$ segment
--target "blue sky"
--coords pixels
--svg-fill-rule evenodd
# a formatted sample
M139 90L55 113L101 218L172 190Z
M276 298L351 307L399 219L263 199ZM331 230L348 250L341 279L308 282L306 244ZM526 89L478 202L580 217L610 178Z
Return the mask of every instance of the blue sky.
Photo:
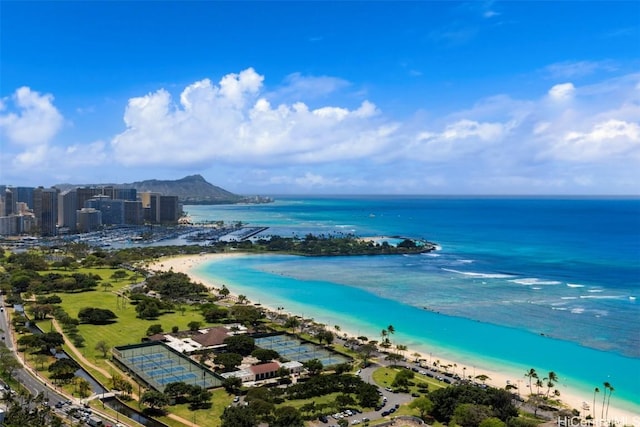
M384 2L313 2L123 1L114 2L0 1L0 6L0 184L49 186L58 183L122 183L145 179L175 179L198 172L211 183L241 194L368 194L640 194L640 1Z

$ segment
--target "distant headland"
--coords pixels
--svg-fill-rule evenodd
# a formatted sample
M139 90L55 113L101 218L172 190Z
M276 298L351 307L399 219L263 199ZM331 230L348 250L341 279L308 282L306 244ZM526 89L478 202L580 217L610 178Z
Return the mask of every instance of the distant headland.
M188 205L200 204L203 205L224 204L243 203L268 203L273 202L273 198L262 196L245 196L235 194L208 182L199 174L186 176L177 180L161 180L153 179L129 183L117 184L113 183L103 184L85 184L81 185L73 184L56 184L54 187L62 191L79 187L93 187L110 186L118 188L133 188L140 192L153 192L168 195L177 196L180 203Z

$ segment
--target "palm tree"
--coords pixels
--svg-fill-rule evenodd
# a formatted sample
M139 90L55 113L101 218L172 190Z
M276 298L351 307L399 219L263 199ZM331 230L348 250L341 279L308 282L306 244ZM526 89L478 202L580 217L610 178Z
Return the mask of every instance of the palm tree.
M614 387L610 385L609 388L609 394L607 400L607 406L605 414L605 418L608 419L608 412L611 395L613 393L614 389Z
M608 382L604 382L603 384L604 388L603 403L601 411L601 419L604 418L605 400L607 395L607 391L611 386L612 385Z
M535 384L537 388L536 394L540 395L540 387L543 387L544 384L543 381L538 378Z
M530 396L532 393L532 382L533 378L536 378L537 380L538 376L536 370L533 368L531 368L526 374L525 372L525 377L528 377L529 379Z
M597 387L595 387L594 391L593 404L592 413L595 417L596 407L596 394L600 392L599 388Z
M554 383L558 381L558 377L556 373L552 371L550 371L547 377L543 379L548 381L547 382L547 390L546 397L548 398L550 393L550 389L554 387Z
M388 336L390 336L394 334L395 333L395 329L393 325L389 324L391 325L388 325L387 330Z

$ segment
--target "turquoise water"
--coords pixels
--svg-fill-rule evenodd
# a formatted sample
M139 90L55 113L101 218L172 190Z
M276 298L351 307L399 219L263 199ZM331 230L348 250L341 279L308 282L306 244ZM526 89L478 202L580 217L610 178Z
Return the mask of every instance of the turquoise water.
M636 300L640 284L640 200L634 199L366 198L292 198L261 206L185 207L194 219L237 221L272 227L268 232L281 235L350 232L362 236L385 234L426 238L442 246L438 253L410 256L310 258L287 256L246 257L208 264L203 272L232 285L232 290L266 304L284 306L288 310L330 325L336 324L378 340L379 331L392 323L397 331L394 340L422 351L470 365L499 366L514 374L514 380L523 379L524 371L534 367L538 372L556 371L564 387L584 390L588 402L594 387L607 380L616 388L612 400L628 409L640 412L640 308Z

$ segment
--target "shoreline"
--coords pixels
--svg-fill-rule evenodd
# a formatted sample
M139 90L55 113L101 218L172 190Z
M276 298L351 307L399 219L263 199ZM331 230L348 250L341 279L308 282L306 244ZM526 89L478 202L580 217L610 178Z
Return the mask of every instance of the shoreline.
M420 358L427 361L438 360L441 367L446 366L453 367L454 372L460 375L465 372L467 377L484 374L490 378L485 381L488 385L498 388L503 388L508 384L518 385L518 393L527 398L528 380L522 375L512 375L506 370L502 370L481 359L478 364L459 363L460 358L450 352L436 346L433 352L426 353L409 347L405 352L407 360L415 360L414 353L420 354ZM171 270L189 275L194 281L202 283L209 288L220 288L224 283L214 284L211 278L197 273L197 268L206 263L227 258L251 255L242 252L232 253L189 255L178 256L162 259L152 264L149 268L164 271ZM594 395L586 396L583 392L566 387L559 383L557 388L561 390L560 400L571 409L575 408L586 415L589 411L584 410L582 405L586 402L590 406ZM625 425L640 426L640 414L614 405L609 407L610 420ZM340 334L356 338L359 334L337 320L335 321L340 327ZM274 313L280 311L271 304L258 301L262 307ZM239 293L233 291L233 284L226 284L233 296ZM594 423L598 426L598 417L596 413ZM286 311L289 315L298 315L300 314ZM333 325L327 325L327 329L331 330ZM247 299L252 300L250 293ZM440 355L447 354L446 358ZM596 412L598 405L596 400Z

